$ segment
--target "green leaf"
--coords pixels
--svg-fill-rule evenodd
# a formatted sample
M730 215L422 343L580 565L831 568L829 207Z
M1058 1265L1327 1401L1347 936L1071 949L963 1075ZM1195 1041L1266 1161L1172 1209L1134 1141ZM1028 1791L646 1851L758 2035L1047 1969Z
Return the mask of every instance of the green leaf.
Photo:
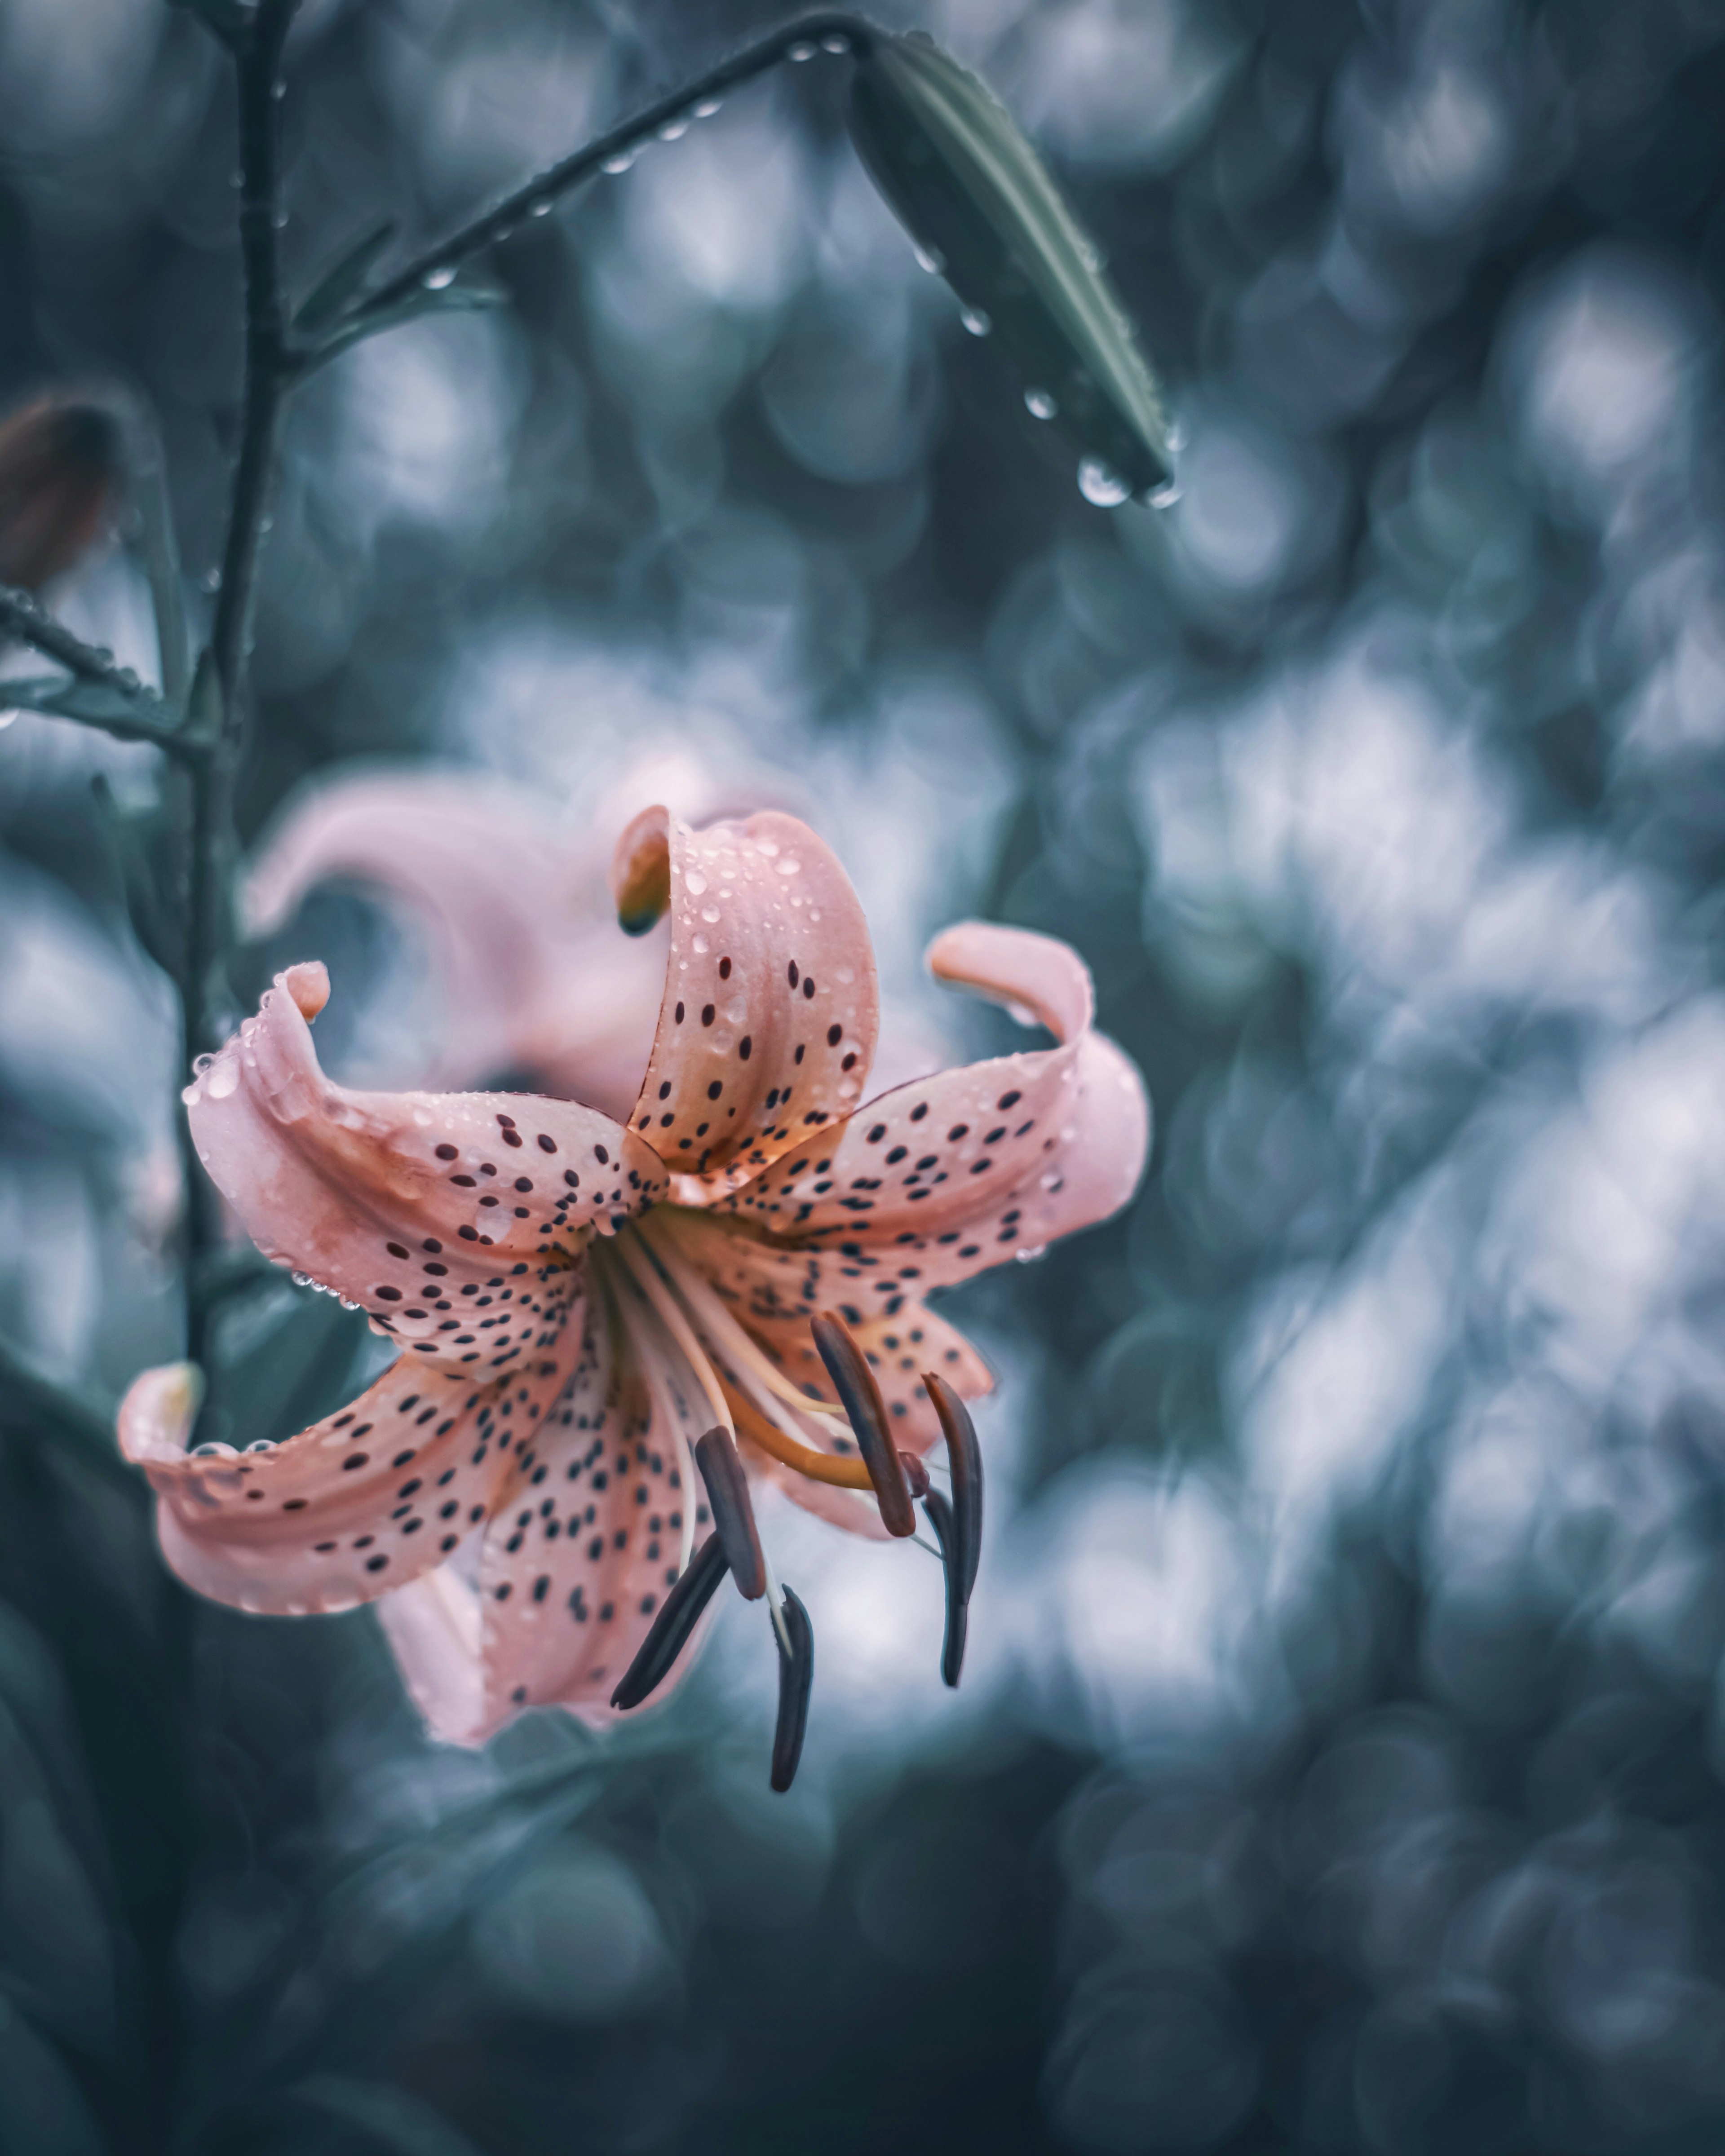
M291 324L295 331L313 331L324 327L362 291L374 264L398 231L395 219L383 219L341 254L317 281L292 315Z
M986 86L925 36L875 33L855 65L850 114L850 136L870 175L927 261L941 270L977 326L990 329L1018 369L1031 413L1050 421L1079 454L1081 485L1097 502L1155 496L1173 481L1169 429L1156 382L1094 249L1028 140Z
M500 288L482 283L457 281L443 287L421 286L388 308L352 316L338 323L329 337L306 354L302 367L308 372L362 340L432 314L486 311L506 304L510 295Z

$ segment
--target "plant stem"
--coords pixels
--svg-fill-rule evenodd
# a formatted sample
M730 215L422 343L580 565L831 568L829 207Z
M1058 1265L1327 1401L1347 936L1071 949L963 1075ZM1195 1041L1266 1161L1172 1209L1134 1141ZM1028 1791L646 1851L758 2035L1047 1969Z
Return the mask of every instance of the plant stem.
M244 368L241 435L231 495L210 657L220 721L213 752L192 768L187 945L182 987L183 1051L187 1071L199 1055L214 1048L215 974L228 942L227 888L233 854L234 797L249 718L247 675L257 575L283 393L294 372L286 351L277 245L276 90L283 49L299 0L261 0L243 36L234 38L239 107L241 183L239 223L244 283ZM181 1137L185 1194L187 1357L202 1364L209 1305L194 1292L197 1277L220 1241L219 1206L198 1159L183 1114Z
M390 312L434 276L440 277L514 229L542 204L547 204L584 181L611 158L632 151L650 140L669 122L689 118L692 107L765 73L783 59L793 46L843 38L850 52L863 54L879 33L874 25L847 13L824 11L800 18L735 55L531 180L480 217L412 260L338 321L338 331Z

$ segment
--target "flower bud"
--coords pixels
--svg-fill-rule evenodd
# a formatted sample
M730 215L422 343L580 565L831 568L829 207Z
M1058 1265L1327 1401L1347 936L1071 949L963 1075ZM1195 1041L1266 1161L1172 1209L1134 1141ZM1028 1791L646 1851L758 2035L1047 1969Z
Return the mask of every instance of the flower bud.
M1093 245L1083 234L1030 143L985 86L924 35L874 34L856 62L849 125L858 152L928 267L942 274L963 305L967 327L993 335L1016 367L1028 410L1063 435L1078 457L1080 483L1088 499L1105 506L1133 496L1154 501L1173 482L1169 429L1155 382Z
M115 510L123 467L121 431L115 417L99 406L49 393L21 406L0 422L0 582L34 591L75 565L101 535Z

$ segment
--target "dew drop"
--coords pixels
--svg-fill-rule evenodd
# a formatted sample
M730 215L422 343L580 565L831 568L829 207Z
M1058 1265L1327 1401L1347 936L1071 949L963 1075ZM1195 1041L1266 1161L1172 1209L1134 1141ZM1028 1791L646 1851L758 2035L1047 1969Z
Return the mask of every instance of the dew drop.
M807 61L814 57L817 49L814 44L807 41L798 41L787 49L787 57L791 62L799 64Z
M675 141L687 132L690 122L687 116L680 116L664 124L658 131L658 139L665 142Z
M716 924L721 917L720 909L716 906L711 906L702 909L701 918L710 925Z
M633 151L624 151L614 154L603 161L602 170L608 174L616 176L628 172L634 162L636 153Z
M20 716L20 711L16 708L0 710L0 732L10 726Z
M1145 499L1150 507L1159 510L1165 510L1173 506L1181 500L1183 490L1173 480L1149 491Z
M685 888L690 896L697 897L704 895L708 888L707 879L700 870L691 870L686 873L684 880Z
M723 100L716 97L708 97L701 100L692 108L693 116L699 121L714 116L721 108Z
M207 1091L209 1099L218 1100L228 1097L234 1092L239 1082L239 1069L236 1060L230 1055L214 1064L208 1074Z
M849 38L843 34L834 33L821 38L822 50L835 56L845 56L850 54L851 49Z
M971 335L980 338L989 335L993 326L992 317L981 308L967 307L962 310L960 317L963 326Z
M1045 1254L1046 1244L1019 1249L1014 1254L1016 1261L1024 1264L1033 1262L1041 1258Z
M1057 415L1058 407L1055 398L1044 388L1032 387L1025 390L1024 400L1027 409L1032 416L1040 420L1050 420Z
M528 212L530 217L536 218L542 218L550 213L555 206L555 199L550 196L536 199L530 203Z
M916 244L913 250L918 266L928 274L939 275L945 270L946 263L943 254L937 249Z
M1091 455L1082 459L1078 470L1078 485L1081 492L1088 501L1099 507L1110 508L1118 506L1128 499L1131 489L1103 459Z
M697 934L691 940L691 947L696 955L706 955L710 948L709 940L703 935Z
M452 284L457 273L454 264L441 264L427 270L419 280L425 289L435 290L444 290Z
M273 1451L276 1448L273 1440L259 1440L249 1444L244 1450L248 1453L253 1454Z

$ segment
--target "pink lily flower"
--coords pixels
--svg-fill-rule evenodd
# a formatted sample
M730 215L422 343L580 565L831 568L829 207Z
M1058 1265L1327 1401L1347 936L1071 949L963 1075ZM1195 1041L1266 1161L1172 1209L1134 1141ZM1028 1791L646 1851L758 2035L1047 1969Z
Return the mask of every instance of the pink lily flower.
M323 1076L309 1029L329 994L321 964L293 966L186 1094L201 1158L264 1253L363 1308L403 1353L360 1399L276 1448L186 1447L197 1400L186 1365L143 1373L121 1404L120 1443L157 1490L159 1540L170 1566L197 1591L248 1610L298 1615L375 1600L409 1688L435 1735L477 1744L525 1707L555 1704L596 1722L658 1685L724 1570L768 1604L782 1645L782 1714L804 1712L812 1650L802 1606L772 1578L752 1515L747 1482L766 1480L843 1528L906 1535L919 1492L948 1558L949 1682L975 1558L974 1441L963 1403L992 1389L987 1366L927 1295L1115 1213L1136 1189L1149 1143L1148 1103L1135 1067L1092 1026L1092 987L1077 955L1053 938L973 921L945 931L929 951L932 972L1047 1027L1056 1044L922 1078L861 1104L878 1024L875 962L860 904L836 859L803 824L774 811L694 830L651 808L624 834L611 881L628 927L671 916L663 996L646 1073L625 1124L584 1106L526 1095L351 1091ZM921 1456L944 1436L953 1459L953 1503L928 1488Z

